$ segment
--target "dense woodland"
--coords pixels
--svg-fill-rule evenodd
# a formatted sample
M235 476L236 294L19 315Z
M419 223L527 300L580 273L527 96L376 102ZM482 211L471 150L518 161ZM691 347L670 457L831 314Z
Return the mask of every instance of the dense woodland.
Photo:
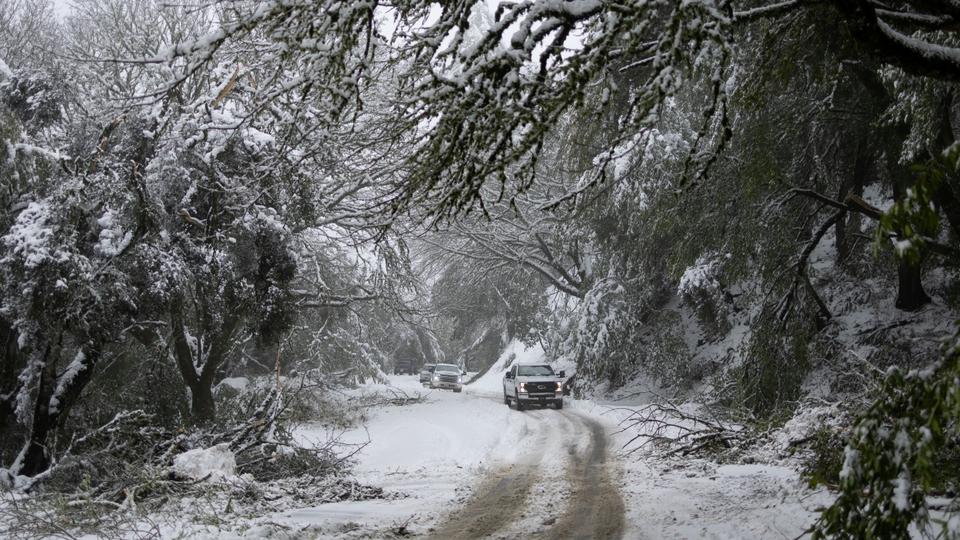
M947 537L960 537L955 496L960 485L960 357L955 336L960 296L960 94L960 5L953 1L785 0L453 2L216 1L182 5L153 0L77 0L65 16L44 0L0 0L0 485L23 492L70 491L128 453L159 464L187 448L224 441L243 449L276 441L245 418L281 418L283 397L268 382L381 377L400 358L451 361L482 372L512 339L541 344L551 360L572 371L576 395L608 394L643 381L671 400L697 399L724 417L764 432L812 410L829 418L804 447L811 481L834 487L839 495L810 531L815 537L903 537L913 523ZM220 381L238 376L268 380L260 402L239 407ZM953 520L930 522L926 495L950 497Z

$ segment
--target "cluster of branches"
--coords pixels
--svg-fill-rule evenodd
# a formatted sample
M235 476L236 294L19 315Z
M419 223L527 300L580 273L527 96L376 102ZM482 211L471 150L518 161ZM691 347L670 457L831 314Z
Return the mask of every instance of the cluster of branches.
M176 369L191 400L184 422L201 425L217 419L213 388L229 373L263 373L290 366L280 360L285 338L288 356L337 369L342 363L360 363L367 375L377 374L406 319L417 312L404 301L415 286L404 243L386 232L377 208L383 206L383 192L366 170L362 175L349 168L365 158L348 130L330 120L329 95L312 96L279 90L285 84L261 71L237 70L236 61L259 68L257 47L230 58L186 65L175 49L162 62L149 59L230 21L230 13L209 8L165 7L154 1L89 0L78 2L71 16L59 23L37 2L3 3L1 20L48 29L52 36L62 23L63 38L45 43L59 54L49 59L11 55L21 37L17 32L0 36L6 61L0 76L2 131L2 261L0 417L4 460L11 477L43 475L64 451L63 442L88 419L76 419L77 409L107 368L153 359Z
M727 424L715 417L707 418L685 412L679 406L669 403L652 403L636 409L619 407L611 410L629 412L620 422L621 432L637 432L623 446L628 454L636 452L649 446L665 448L664 455L669 456L679 455L684 456L713 454L731 449L740 449L756 437L744 427Z
M214 416L211 388L229 359L250 355L268 367L284 333L299 323L315 331L311 347L360 351L365 359L380 358L398 324L371 315L365 306L399 306L405 294L414 294L405 245L392 237L411 217L436 225L476 210L498 220L487 233L476 223L453 229L437 243L448 254L499 269L522 267L573 298L623 296L617 279L596 280L585 233L563 228L565 204L583 203L616 166L617 153L663 117L672 98L692 81L703 84L697 121L678 183L706 176L734 132L730 119L731 66L737 40L749 38L751 25L773 20L778 29L808 24L805 14L839 25L856 55L826 55L874 71L888 65L924 79L953 82L960 80L960 57L953 34L960 11L953 1L791 0L772 2L573 1L504 3L491 11L486 1L437 4L421 0L395 5L308 0L249 2L222 0L195 7L161 6L153 1L80 0L65 50L83 69L26 71L33 60L2 69L6 126L2 148L3 186L0 329L5 345L0 427L19 426L26 442L11 466L15 475L40 475L54 457L53 433L62 428L98 366L127 346L148 349L175 364L193 400L191 411L199 422ZM539 191L560 123L574 113L601 118L609 131L573 177ZM720 424L680 433L687 448L726 439ZM779 311L787 314L799 287L807 287L808 247L795 265L797 275ZM915 261L900 271L905 287L924 303ZM814 235L817 241L857 205L834 201L835 214ZM349 264L371 238L383 241L373 263ZM359 343L347 339L353 324L369 336Z
M5 489L0 508L0 533L9 538L72 537L90 533L101 537L157 537L162 523L169 519L181 527L187 511L198 521L217 519L206 512L267 513L307 499L317 504L389 497L381 488L360 484L347 475L352 458L370 442L343 443L335 426L373 405L406 405L422 401L423 396L396 391L359 397L342 393L343 386L352 384L346 373L329 373L313 370L298 376L254 382L238 392L228 392L224 402L233 414L217 423L193 430L165 428L154 416L141 410L121 412L103 425L73 437L67 450L43 473L32 478L0 476L0 482L17 482L17 491L8 491L10 484L0 484ZM188 450L214 448L236 459L235 475L225 478L178 467L178 456ZM319 420L332 426L326 439L305 443L293 435L296 424L305 420L315 424ZM171 501L193 500L189 508L177 507L176 514L169 513Z

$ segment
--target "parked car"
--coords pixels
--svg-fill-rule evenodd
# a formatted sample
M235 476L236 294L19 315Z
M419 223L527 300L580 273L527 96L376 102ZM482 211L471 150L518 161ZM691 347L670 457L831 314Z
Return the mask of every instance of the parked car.
M394 366L394 375L403 374L407 374L411 375L415 374L415 369L413 360L409 359L400 359L402 360L397 360Z
M431 364L427 363L429 364L424 364L420 372L419 378L420 384L427 384L430 382L433 375L434 368L436 364Z
M429 384L431 388L442 388L451 389L455 392L462 392L462 377L463 373L459 366L452 364L437 364L434 368Z
M503 388L504 404L510 405L511 400L515 402L516 410L522 410L528 406L535 404L543 405L552 404L558 409L563 409L563 381L566 372L555 373L549 364L521 364L512 366L503 379Z

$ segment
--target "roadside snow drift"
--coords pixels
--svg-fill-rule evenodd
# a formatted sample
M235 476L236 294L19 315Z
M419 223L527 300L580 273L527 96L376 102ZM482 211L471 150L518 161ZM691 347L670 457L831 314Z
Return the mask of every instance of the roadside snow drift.
M528 347L518 340L513 339L506 347L500 356L482 377L469 384L466 388L477 393L498 394L502 391L503 372L514 363L540 363L546 361L546 356L542 347L538 344Z

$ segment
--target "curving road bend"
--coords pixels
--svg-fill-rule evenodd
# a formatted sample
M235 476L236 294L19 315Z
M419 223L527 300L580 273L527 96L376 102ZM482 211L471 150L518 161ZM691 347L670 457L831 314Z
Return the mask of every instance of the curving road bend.
M431 535L437 539L460 538L466 539L526 537L544 539L617 539L622 537L624 526L624 505L621 495L612 480L617 468L614 460L608 460L608 439L601 423L570 410L536 409L513 414L522 415L519 437L507 437L500 443L518 445L517 459L489 467L482 480L460 507L443 518Z

